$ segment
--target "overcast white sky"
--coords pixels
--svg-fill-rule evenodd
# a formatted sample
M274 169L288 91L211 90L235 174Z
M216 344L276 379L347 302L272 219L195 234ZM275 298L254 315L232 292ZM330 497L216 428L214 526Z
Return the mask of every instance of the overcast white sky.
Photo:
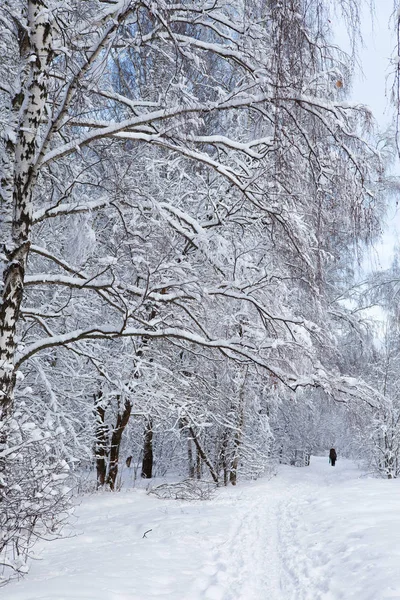
M363 47L360 48L360 60L364 73L364 77L360 74L353 83L352 98L370 106L381 127L389 123L392 112L389 99L391 82L390 77L391 70L390 59L396 43L393 23L389 23L393 8L393 0L376 0L374 13L372 17L369 9L364 7L362 26Z
M363 41L363 46L359 48L359 55L363 73L356 76L353 82L349 100L369 105L378 123L380 129L384 130L389 126L393 115L393 108L390 103L391 83L392 85L390 58L395 48L395 26L390 20L393 10L393 0L375 0L375 9L372 17L369 9L365 7L361 25ZM381 243L377 244L375 249L366 261L365 267L369 270L384 269L390 266L393 256L393 248L400 240L400 214L394 201L388 212L385 232ZM349 46L348 38L344 27L339 26L335 29L338 45L345 48ZM400 167L398 163L394 168L394 172L400 174Z

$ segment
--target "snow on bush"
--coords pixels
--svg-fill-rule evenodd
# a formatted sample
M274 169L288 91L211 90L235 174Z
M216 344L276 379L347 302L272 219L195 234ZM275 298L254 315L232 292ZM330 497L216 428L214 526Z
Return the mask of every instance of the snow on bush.
M7 433L7 441L0 454L0 504L2 508L0 512L0 585L7 583L12 578L27 572L30 552L36 540L44 537L48 540L59 535L61 527L68 514L69 500L69 489L66 483L69 473L69 466L57 451L58 439L62 434L33 422L30 416L21 410L14 413L14 418L2 423L0 435Z

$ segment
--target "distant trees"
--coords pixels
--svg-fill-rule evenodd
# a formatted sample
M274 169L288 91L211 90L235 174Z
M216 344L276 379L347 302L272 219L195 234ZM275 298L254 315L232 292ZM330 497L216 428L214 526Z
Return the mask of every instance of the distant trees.
M0 308L0 497L3 507L34 498L37 512L61 491L37 492L38 469L60 482L67 465L82 465L94 453L99 484L115 487L120 453L132 415L141 433L143 475L151 475L159 431L183 444L188 474L200 474L205 465L213 480L236 483L238 472L259 473L270 443L267 397L271 391L316 386L331 394L363 394L363 388L337 372L333 314L337 269L346 246L377 235L380 192L375 183L383 171L378 152L362 138L371 117L365 107L349 105L343 97L349 70L347 57L330 42L326 2L293 0L254 3L207 1L178 3L94 0L63 3L53 0L4 0L1 7L0 160L1 303ZM23 545L20 562L14 560L23 531L34 532L36 522L14 508L15 521L0 520L5 533L1 562L18 571L29 545ZM26 431L43 431L21 441L17 433L24 424ZM31 478L22 492L14 478ZM357 2L343 3L355 11Z
M400 272L397 254L391 268L383 272L372 274L364 286L360 302L374 305L381 314L381 320L370 353L370 360L365 362L363 376L378 392L376 400L371 408L364 415L364 426L359 436L360 443L364 445L368 460L373 469L385 477L392 478L398 477L400 473L400 380L399 376L400 360L399 311L397 297L400 281Z

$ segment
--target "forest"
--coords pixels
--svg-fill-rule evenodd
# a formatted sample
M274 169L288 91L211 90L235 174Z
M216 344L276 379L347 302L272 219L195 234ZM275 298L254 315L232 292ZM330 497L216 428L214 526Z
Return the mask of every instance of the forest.
M398 153L398 116L389 131L380 132L368 107L348 101L351 83L358 65L355 55L336 46L332 22L340 18L355 48L359 42L360 0L285 0L1 0L0 15L0 583L25 572L27 559L36 539L56 537L69 516L73 496L95 490L118 491L127 472L131 480L168 476L202 485L234 486L272 471L278 462L289 464L335 445L347 458L362 458L376 475L391 479L400 475L400 324L399 320L400 256L396 252L391 268L360 276L360 264L384 231L388 207L395 202L400 186L393 167ZM393 104L398 106L398 49L394 49L391 71ZM392 28L399 30L400 16L394 14Z

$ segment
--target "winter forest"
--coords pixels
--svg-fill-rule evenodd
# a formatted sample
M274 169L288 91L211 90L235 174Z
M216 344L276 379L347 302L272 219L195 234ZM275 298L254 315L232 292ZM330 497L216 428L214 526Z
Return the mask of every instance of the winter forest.
M390 269L362 272L363 259L385 231L387 208L397 202L400 189L395 166L400 144L398 115L389 131L380 132L368 107L348 100L356 69L362 0L22 0L0 0L0 581L4 584L26 572L35 541L61 536L77 495L111 493L147 480L181 481L186 494L199 496L218 486L228 488L273 473L278 464L296 464L335 446L344 458L360 460L375 477L394 480L400 473L400 253ZM398 50L394 47L389 80L395 115L399 99ZM338 18L348 30L351 51L337 47L332 25ZM390 21L394 33L400 28L396 11Z

